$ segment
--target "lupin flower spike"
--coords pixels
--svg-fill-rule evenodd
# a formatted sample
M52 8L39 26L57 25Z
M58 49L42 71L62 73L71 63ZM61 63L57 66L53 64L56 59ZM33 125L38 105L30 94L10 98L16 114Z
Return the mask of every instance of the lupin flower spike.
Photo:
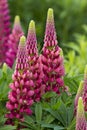
M46 28L44 41L44 45L42 51L41 59L43 71L44 74L43 81L45 85L46 91L54 91L59 94L60 92L60 87L61 89L64 85L63 79L62 78L64 75L63 57L64 56L60 53L62 53L62 49L60 48L59 47L57 44L58 43L57 40L55 28L54 21L53 9L49 8L51 9L48 9L47 18Z
M77 110L76 121L76 130L87 130L86 123L85 115L83 102L82 97L79 97Z
M83 94L82 98L83 96L83 101L85 109L86 112L87 110L87 65L86 65L84 73L84 83Z
M10 32L10 18L8 5L8 1L6 0L0 0L0 63L1 65L4 61L5 63L5 54L7 50L7 42Z
M76 113L77 109L76 111L78 105L78 101L79 97L82 97L84 84L84 81L81 81L76 95L75 100L74 107L75 111L75 115Z
M27 61L28 63L26 50L25 48L26 48L25 44L26 38L23 36L21 36L18 49L17 55L16 66L16 70L20 71L25 70L28 68L28 64Z
M48 48L51 49L55 46L56 46L58 42L57 41L55 27L54 22L54 18L53 9L49 8L48 10L47 17L46 28L44 42L44 48L43 48L44 50L46 46Z
M35 28L35 22L32 20L31 19L29 26L26 45L27 50L28 58L29 71L32 72L32 77L34 81L34 88L35 92L34 99L35 101L39 101L41 97L41 93L44 93L41 91L43 91L41 86L42 78L42 71L40 59L38 55L37 42Z
M37 42L35 28L35 23L32 19L29 24L28 34L27 39L27 46L26 44L27 47L28 55L33 56L34 55L38 55Z
M8 52L6 54L6 62L10 68L11 67L12 67L16 58L17 51L18 47L18 43L20 38L23 34L23 32L20 22L20 17L18 16L16 16L14 22L14 26L12 32L9 37L8 42Z
M6 123L9 124L13 124L14 126L15 120L16 118L16 122L18 119L18 122L24 120L24 114L32 115L30 114L32 114L32 110L30 108L33 103L33 99L32 97L34 94L33 86L34 84L31 78L32 74L27 70L28 65L27 60L26 47L25 45L26 39L23 35L20 39L18 50L16 64L15 71L12 77L13 81L9 86L11 89L11 90L8 95L8 97L9 101L7 102L6 106L9 111L6 115L6 116L8 119Z

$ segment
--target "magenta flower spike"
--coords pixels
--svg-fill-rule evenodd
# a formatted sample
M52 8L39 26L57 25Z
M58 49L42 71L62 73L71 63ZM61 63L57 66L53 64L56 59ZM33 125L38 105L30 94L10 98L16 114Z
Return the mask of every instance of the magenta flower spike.
M37 42L35 28L35 23L32 19L29 25L28 33L26 45L28 56L29 71L32 72L32 76L34 76L32 78L34 82L34 91L35 89L34 99L35 101L39 101L42 93L43 93L43 86L41 89L42 75L42 70L40 60L38 55Z
M43 67L44 78L43 79L44 84L46 84L46 91L53 91L59 94L60 92L60 88L64 87L64 82L62 78L64 75L63 57L62 50L57 44L58 43L57 41L55 28L54 21L53 9L50 8L48 11L47 16L46 30L45 32L44 45L42 51L41 59Z
M27 46L26 44L27 47L28 55L32 56L37 55L38 55L37 42L36 35L35 26L35 22L32 20L31 19L29 26L27 40Z
M17 51L18 47L18 43L20 38L23 34L23 31L20 23L20 19L19 16L16 16L14 22L14 26L12 32L9 37L8 42L8 52L6 54L6 62L8 65L8 66L12 68L13 65L16 58Z
M5 60L5 54L7 50L7 46L5 45L7 45L7 41L10 33L10 18L8 5L8 1L6 0L0 0L0 64L2 64Z
M80 97L78 101L77 113L76 118L76 130L87 130L87 128L85 116L84 107L82 97Z
M16 64L15 71L12 77L13 81L9 86L11 89L11 90L8 95L8 97L9 101L7 102L6 107L7 108L9 112L6 115L6 116L8 119L6 123L9 124L13 124L14 126L15 119L18 119L18 121L23 121L24 119L24 114L30 115L32 114L32 110L30 108L32 105L34 101L33 100L32 96L34 95L33 84L34 84L32 80L31 81L32 74L33 73L31 73L27 70L28 66L27 53L26 54L25 38L23 35L20 39L20 41L18 49Z
M75 114L76 114L78 103L79 97L82 97L83 93L84 81L81 81L76 95L74 104L74 108Z
M83 96L83 101L85 109L86 112L87 110L87 66L86 64L84 75L84 83L83 94L82 98Z
M43 51L45 48L49 48L52 49L52 47L56 46L58 42L57 42L56 31L55 31L55 25L54 25L54 14L53 14L53 9L50 8L48 9L48 13L47 13L46 31L45 30L44 47L43 47ZM51 48L50 47L51 47Z

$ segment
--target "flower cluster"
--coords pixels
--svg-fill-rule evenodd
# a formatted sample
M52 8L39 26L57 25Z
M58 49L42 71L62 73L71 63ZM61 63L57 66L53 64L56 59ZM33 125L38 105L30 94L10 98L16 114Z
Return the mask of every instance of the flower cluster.
M10 32L10 19L8 5L7 0L0 0L0 64L4 62L6 49L7 49L7 42Z
M27 56L25 42L25 38L23 35L20 39L20 41L18 51L16 63L15 71L12 77L13 81L10 85L11 90L8 95L8 98L9 100L6 105L7 108L10 112L6 114L6 116L8 119L6 123L9 124L10 124L14 123L14 119L18 119L19 121L23 121L23 116L25 112L26 114L30 115L32 114L32 110L30 108L34 101L33 100L32 96L34 95L33 84L34 84L32 80L31 81L32 73L29 72L27 68L28 68L28 65Z
M37 41L35 27L35 23L32 19L30 22L28 31L27 40L25 40L25 37L20 35L24 34L23 33L19 22L19 18L17 15L12 33L9 37L8 44L8 48L10 48L6 54L7 58L6 57L6 62L11 68L12 66L17 52L17 56L15 71L12 77L13 81L10 85L11 90L8 95L8 97L9 101L7 102L6 106L9 111L6 115L8 119L6 123L11 124L16 122L13 121L17 118L19 122L24 120L24 114L32 114L31 107L34 102L40 101L41 98L44 93L48 91L53 91L57 93L57 94L61 93L60 88L63 90L63 87L65 90L63 78L64 74L63 57L62 49L57 45L57 41L54 23L53 9L49 9L48 12L47 20L45 37L44 42L45 42L42 50L42 53L39 57L37 46ZM20 38L19 46L17 51L17 43L19 39ZM11 48L9 47L12 46Z
M76 130L87 130L86 123L85 115L84 111L84 107L82 97L80 97L78 101L77 113L76 118Z
M28 58L29 71L32 72L32 76L33 75L32 79L34 82L34 91L35 89L34 99L35 101L39 101L43 92L42 83L42 78L43 74L42 73L42 69L40 59L38 54L37 43L36 35L35 28L35 24L33 20L32 19L29 25L28 33L26 45L27 50Z
M51 9L48 10L47 19L46 28L44 41L44 45L42 51L41 59L43 72L44 76L43 77L43 83L45 86L45 91L53 91L59 94L60 92L60 88L64 87L64 83L62 78L64 75L63 57L64 56L60 54L62 54L62 50L57 44L58 42L57 41L55 28L54 23L54 19L53 10Z
M18 43L20 38L23 34L23 31L21 27L20 20L19 16L16 16L14 22L14 26L12 32L9 36L8 41L8 46L7 44L8 50L6 53L6 57L5 62L9 65L7 66L12 67L16 58L17 51L18 47Z

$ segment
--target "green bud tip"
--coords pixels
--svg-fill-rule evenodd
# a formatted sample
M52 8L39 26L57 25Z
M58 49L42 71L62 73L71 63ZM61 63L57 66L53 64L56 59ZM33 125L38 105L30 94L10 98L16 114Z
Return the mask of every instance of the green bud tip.
M63 56L63 51L60 47L60 56L64 57Z
M15 17L14 24L20 24L20 18L17 14Z
M83 115L84 113L84 107L82 97L79 97L78 104L77 112L79 116Z
M25 36L21 36L20 39L20 45L25 45L26 39L26 37Z
M35 24L34 20L31 20L29 24L29 31L35 31Z
M79 92L82 96L83 91L84 81L81 81L78 89L78 94Z
M2 69L5 74L7 71L7 64L5 63L4 62L3 67Z
M47 19L53 19L54 15L53 13L53 9L51 8L49 8L47 14Z

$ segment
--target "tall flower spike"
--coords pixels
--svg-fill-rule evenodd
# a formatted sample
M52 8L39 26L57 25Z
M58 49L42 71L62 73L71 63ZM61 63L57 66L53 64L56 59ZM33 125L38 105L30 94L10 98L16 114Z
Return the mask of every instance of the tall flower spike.
M24 119L24 114L26 114L31 115L32 113L31 109L30 108L33 103L33 99L32 96L34 95L33 84L34 84L32 80L31 81L32 73L30 73L27 69L28 65L27 60L26 48L25 44L26 40L24 36L23 35L20 39L20 41L18 49L16 64L15 71L12 77L13 81L9 86L11 89L10 93L9 91L8 97L9 101L7 102L6 106L9 111L6 115L6 116L8 119L6 123L9 124L13 124L14 126L15 120L15 119L19 121L23 121Z
M87 65L86 65L84 73L84 84L83 97L82 95L84 104L85 110L86 112L87 110Z
M44 45L42 51L41 59L44 76L43 81L44 84L46 89L44 90L49 91L54 91L59 94L60 92L60 87L61 89L64 85L63 79L62 78L64 75L63 57L64 56L60 54L62 54L62 50L57 44L58 42L57 41L55 28L54 21L53 9L50 8L48 11L47 16L46 30L45 32Z
M16 16L14 22L14 26L12 32L9 37L8 42L8 52L6 54L6 62L10 68L11 67L12 67L16 58L17 51L18 47L18 43L20 38L23 34L23 31L21 27L20 21L20 17L18 16Z
M25 70L28 68L28 64L27 61L28 63L27 59L27 55L25 47L25 42L26 40L24 36L23 35L20 39L20 43L18 49L17 55L16 66L16 70L20 71Z
M38 55L37 42L35 28L35 23L32 19L29 25L28 33L27 40L27 45L28 55Z
M87 130L86 123L85 115L84 111L84 107L82 97L80 97L78 101L77 113L76 118L76 130Z
M10 33L10 18L8 5L8 1L6 0L0 0L0 64L2 64L5 60L5 54L7 50L7 43L8 37Z
M28 34L27 39L26 45L28 56L29 71L32 72L32 78L34 82L34 88L35 92L34 99L35 101L39 101L41 97L41 93L43 93L43 89L41 88L42 76L41 64L40 59L38 55L37 44L36 34L35 29L35 22L32 20L31 19L29 26Z
M81 81L76 95L75 100L74 106L75 108L74 107L75 111L75 115L76 113L77 109L76 111L78 105L78 101L79 97L82 97L84 84L84 81Z

